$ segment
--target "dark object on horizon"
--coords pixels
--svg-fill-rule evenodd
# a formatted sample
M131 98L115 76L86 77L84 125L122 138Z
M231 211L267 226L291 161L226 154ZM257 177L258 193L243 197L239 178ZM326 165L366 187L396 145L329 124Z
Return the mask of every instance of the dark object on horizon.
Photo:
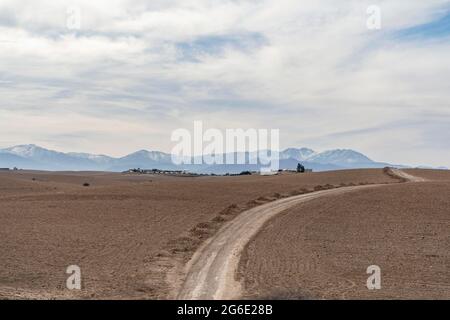
M8 171L11 169L7 168L0 168L0 171Z
M251 175L253 174L249 171L244 171L239 174L240 175L242 176L243 175Z
M129 173L148 174L153 174L172 175L187 175L188 173L187 171L179 170L170 170L150 169L152 170L137 168L138 169L133 168L135 169L130 169L122 173ZM190 175L194 175L196 174L192 174Z
M88 187L91 185L88 183L84 183L83 185L84 187Z
M297 168L297 172L299 173L303 173L305 172L305 168L302 164L298 163Z

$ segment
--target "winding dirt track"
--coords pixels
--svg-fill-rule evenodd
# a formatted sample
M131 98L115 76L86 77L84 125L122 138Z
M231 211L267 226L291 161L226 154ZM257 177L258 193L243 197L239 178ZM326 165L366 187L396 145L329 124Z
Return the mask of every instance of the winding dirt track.
M187 277L176 299L186 300L209 299L235 299L239 298L241 291L241 286L239 282L235 280L235 275L240 259L241 253L245 246L267 221L276 215L298 204L321 197L346 193L367 188L373 188L383 185L371 185L367 186L357 186L334 189L316 192L287 198L268 203L249 210L242 213L219 231L216 235L204 244L196 253L186 267L187 267Z
M410 182L424 182L428 180L424 178L411 175L399 169L393 168L390 169L393 174L401 178L405 179Z
M383 184L356 186L339 188L290 197L259 206L242 213L218 231L216 235L199 248L191 260L186 266L186 278L178 294L177 299L186 300L238 299L241 295L241 284L235 280L235 276L242 252L245 246L259 231L267 221L283 211L304 202L331 195L337 195L359 190L383 186ZM396 169L391 169L392 173L411 182L425 181L424 179L413 176Z

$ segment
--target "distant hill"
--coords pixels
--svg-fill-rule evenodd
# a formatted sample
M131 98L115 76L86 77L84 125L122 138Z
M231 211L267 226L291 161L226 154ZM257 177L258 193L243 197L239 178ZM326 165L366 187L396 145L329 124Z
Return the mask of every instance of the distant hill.
M189 165L175 165L172 161L171 155L163 152L142 150L117 159L106 155L100 155L84 153L64 153L47 149L31 144L14 146L9 148L0 149L0 167L18 168L27 169L59 171L63 170L80 171L111 171L120 172L132 168L174 170L186 170L198 173L213 173L217 174L232 173L238 173L242 171L257 171L262 167L258 164L221 165L217 164L209 165L205 164ZM295 169L300 162L308 168L318 171L363 168L381 168L387 166L403 167L403 166L374 161L363 154L353 150L345 149L338 149L319 152L306 148L290 148L280 152L280 169ZM239 155L251 159L257 156L257 152L231 155L235 157Z

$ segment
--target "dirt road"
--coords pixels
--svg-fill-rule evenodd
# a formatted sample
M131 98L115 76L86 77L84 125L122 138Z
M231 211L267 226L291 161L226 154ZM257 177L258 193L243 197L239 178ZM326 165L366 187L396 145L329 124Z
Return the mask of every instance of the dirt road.
M298 204L329 195L336 195L369 188L376 188L384 185L375 185L346 187L322 191L286 198L262 205L242 213L220 230L200 248L186 266L186 278L176 298L185 300L212 299L238 299L241 294L241 284L235 280L235 276L242 252L245 246L258 232L266 222L278 214ZM413 176L396 169L391 169L391 173L412 182L424 181L424 179Z
M415 176L407 173L399 169L393 168L390 169L393 174L401 178L405 179L410 182L423 182L427 181L427 179L420 177Z
M367 188L374 188L381 185L370 185L368 186L357 186L334 189L322 191L286 198L262 205L242 213L219 231L216 235L204 244L196 253L187 266L187 277L177 297L179 299L187 300L208 299L232 299L239 298L241 291L240 283L235 280L235 275L240 259L241 253L245 246L267 221L276 215L287 209L306 201L326 196L346 193Z
M281 213L264 225L245 247L242 252L236 277L241 282L243 298L253 300L266 299L311 300L371 300L376 299L399 300L421 300L450 299L450 237L450 183L446 181L431 182L395 183L378 188L366 189L335 196L324 197L295 206ZM382 271L382 290L368 290L366 269L370 265L378 265Z
M68 297L72 299L165 299L184 276L179 279L177 272L175 284L171 283L172 270L182 268L203 242L239 213L276 198L302 193L327 184L335 185L357 183L391 183L397 180L384 174L382 169L362 169L328 172L307 173L303 175L285 174L275 176L197 177L176 177L156 175L84 172L49 172L20 170L0 172L0 299L55 299ZM70 291L66 289L67 267L74 264L82 268L83 290Z

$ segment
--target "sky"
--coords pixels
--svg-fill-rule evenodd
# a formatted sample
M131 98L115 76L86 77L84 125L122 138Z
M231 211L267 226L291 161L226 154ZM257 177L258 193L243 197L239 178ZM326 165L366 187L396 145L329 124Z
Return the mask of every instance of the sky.
M178 128L193 129L193 121L202 120L206 128L231 129L239 128L280 129L280 147L309 147L319 151L338 148L355 149L378 161L413 165L450 166L450 2L442 0L413 1L407 0L342 0L195 0L69 0L0 0L0 147L31 143L55 150L97 153L120 156L142 149L171 152L171 133ZM375 16L366 10L372 6L380 9L380 29L368 28L367 21Z

